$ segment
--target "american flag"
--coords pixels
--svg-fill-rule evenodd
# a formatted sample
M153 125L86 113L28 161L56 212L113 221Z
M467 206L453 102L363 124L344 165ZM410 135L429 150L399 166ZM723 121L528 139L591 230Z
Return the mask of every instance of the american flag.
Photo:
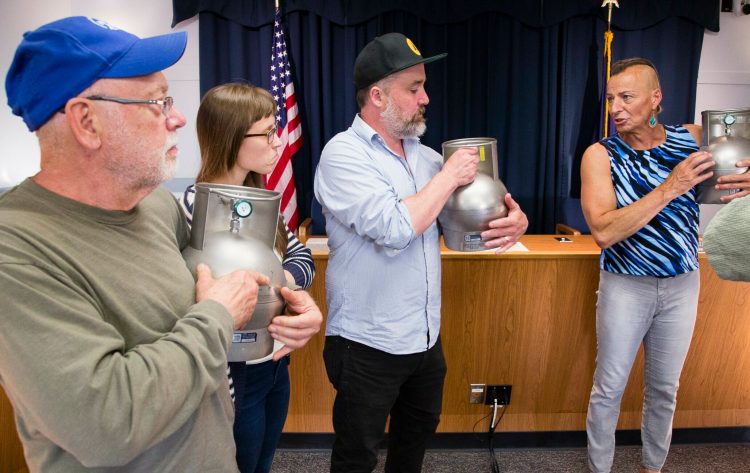
M277 103L276 123L282 144L280 158L272 172L265 177L266 188L282 193L281 206L281 211L288 226L294 231L298 223L297 201L291 161L291 157L302 145L302 132L295 95L295 91L291 76L286 44L282 27L280 11L277 7L275 17L270 73L270 90Z

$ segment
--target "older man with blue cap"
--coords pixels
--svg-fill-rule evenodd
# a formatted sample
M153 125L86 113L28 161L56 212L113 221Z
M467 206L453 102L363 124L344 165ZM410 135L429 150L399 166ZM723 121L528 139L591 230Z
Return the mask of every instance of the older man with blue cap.
M27 462L31 472L237 472L232 431L233 413L226 375L226 354L234 327L244 326L256 304L258 284L267 284L267 277L242 270L215 280L206 266L199 268L197 285L181 257L180 248L188 244L188 227L173 196L158 185L173 174L177 153L176 131L186 123L182 114L175 108L162 70L180 60L187 42L184 32L142 39L98 20L71 16L25 34L5 80L9 106L39 138L42 170L0 197L0 382L10 398Z

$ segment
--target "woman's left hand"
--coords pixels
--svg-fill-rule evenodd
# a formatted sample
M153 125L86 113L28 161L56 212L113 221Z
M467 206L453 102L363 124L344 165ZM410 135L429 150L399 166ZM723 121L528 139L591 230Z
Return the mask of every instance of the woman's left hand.
M302 347L319 331L323 318L320 310L310 295L305 290L293 291L283 286L281 293L287 304L287 309L292 315L281 315L273 318L268 330L272 338L280 342L285 346L274 353L273 360L277 361L294 350Z

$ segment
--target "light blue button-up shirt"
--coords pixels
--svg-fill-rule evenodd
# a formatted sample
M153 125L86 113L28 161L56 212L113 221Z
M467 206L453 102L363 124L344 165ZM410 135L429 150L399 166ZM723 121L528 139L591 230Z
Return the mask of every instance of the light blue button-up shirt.
M421 235L415 235L409 212L402 200L417 193L438 173L442 166L442 157L415 138L402 140L406 159L392 152L378 134L357 115L351 127L330 140L323 150L315 178L315 194L323 209L330 252L326 276L328 313L326 335L337 335L392 354L407 354L425 351L436 343L440 328L440 309L441 293L439 232L435 222Z

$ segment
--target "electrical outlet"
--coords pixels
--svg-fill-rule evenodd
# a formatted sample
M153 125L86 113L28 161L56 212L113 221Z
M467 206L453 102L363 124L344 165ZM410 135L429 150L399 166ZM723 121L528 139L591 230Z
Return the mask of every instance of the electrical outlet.
M485 399L484 403L487 405L493 405L496 399L498 405L509 405L511 400L512 385L488 385L486 391Z
M470 384L469 397L469 403L474 404L480 404L483 402L485 393L485 384Z

